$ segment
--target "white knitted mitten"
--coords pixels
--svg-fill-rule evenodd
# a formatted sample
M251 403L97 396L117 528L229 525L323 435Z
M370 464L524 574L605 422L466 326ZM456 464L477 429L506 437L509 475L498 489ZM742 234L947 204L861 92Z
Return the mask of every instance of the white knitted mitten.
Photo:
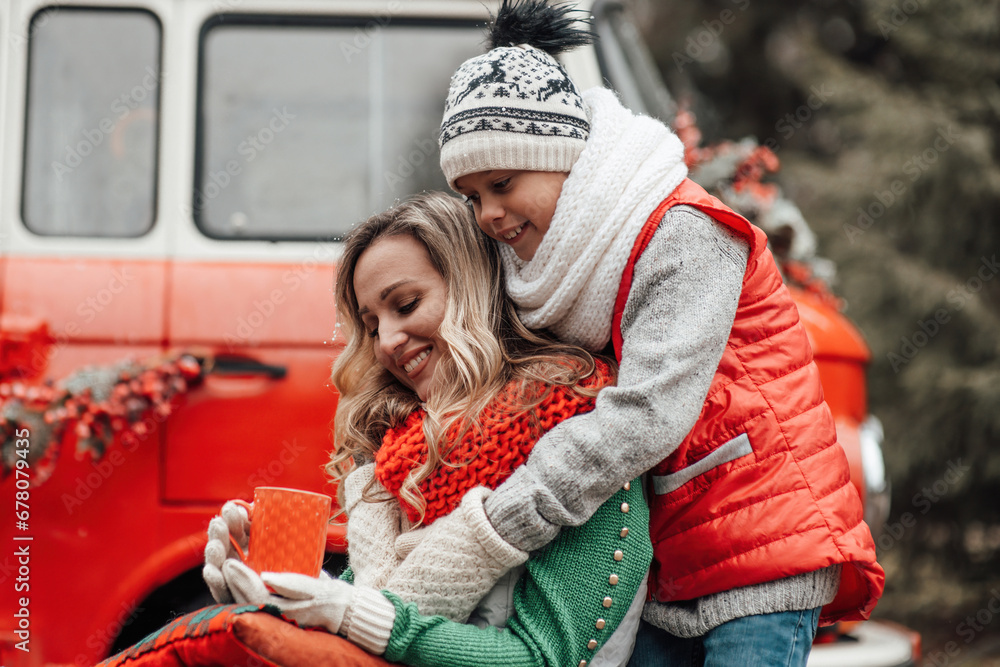
M264 572L260 578L277 593L269 596L266 602L278 607L284 616L304 627L323 627L333 634L339 632L346 612L354 596L354 587L347 582L327 577L313 577L296 573L284 573Z
M262 576L263 581L275 591L276 595L270 595L266 602L280 608L283 615L304 627L323 627L332 633L338 633L345 636L353 643L377 655L385 652L395 620L395 606L374 588L353 586L344 581L327 577L314 578L294 573L275 573L265 572Z
M482 503L491 491L482 487L477 487L466 493L460 506L450 514L439 518L423 531L425 535L390 577L385 587L407 602L415 602L423 615L441 615L459 622L466 621L479 602L508 570L525 562L529 554L510 545L498 535L485 515Z
M265 572L261 576L239 561L229 560L223 565L223 572L236 600L243 604L268 604L278 607L284 616L304 627L323 627L330 632L344 635L353 643L377 655L385 652L395 620L395 606L377 590L369 587L358 587L331 577L324 570L318 578L295 573L281 573Z
M263 604L268 603L271 594L258 573L237 559L227 559L221 568L227 587L235 601L240 604Z
M343 482L345 498L345 511L348 515L347 534L349 563L354 573L354 585L382 589L391 574L402 560L396 556L395 541L401 530L401 508L389 492L379 483L375 481L373 501L362 500L362 491L374 476L375 464L371 463L354 470Z
M203 568L203 577L214 599L220 603L232 603L234 599L229 589L222 571L223 563L228 559L238 560L238 556L228 537L232 535L243 550L247 549L249 529L249 520L246 510L232 501L228 501L223 506L220 514L210 521L208 529L208 542L205 549L205 564Z

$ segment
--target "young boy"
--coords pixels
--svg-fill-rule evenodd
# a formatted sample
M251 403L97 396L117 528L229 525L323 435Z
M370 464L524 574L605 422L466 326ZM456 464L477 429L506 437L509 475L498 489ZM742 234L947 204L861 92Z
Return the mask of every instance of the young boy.
M510 292L525 323L596 351L611 344L621 364L618 385L601 391L594 412L566 420L539 441L527 462L485 501L485 514L501 539L525 552L543 548L565 526L580 525L625 482L648 470L654 559L647 602L632 664L804 665L818 623L867 618L881 595L884 580L823 392L805 332L761 232L686 178L682 144L668 128L653 119L632 115L608 89L594 89L581 94L552 55L586 40L567 10L536 1L505 3L492 26L493 49L464 63L453 76L441 129L441 166L451 186L469 200L481 230L501 245ZM438 521L402 567L418 571L438 540L477 539L454 517Z

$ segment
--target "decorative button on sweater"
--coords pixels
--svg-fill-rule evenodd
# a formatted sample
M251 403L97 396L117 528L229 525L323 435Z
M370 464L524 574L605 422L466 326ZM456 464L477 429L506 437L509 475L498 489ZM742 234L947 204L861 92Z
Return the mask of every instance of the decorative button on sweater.
M396 607L397 615L385 655L387 660L419 667L439 667L444 664L472 667L557 667L577 664L599 658L601 649L619 630L649 567L652 551L647 529L648 514L639 483L633 483L630 490L621 490L597 510L591 519L581 526L564 528L548 547L533 553L525 565L526 571L513 590L514 615L508 619L506 631L496 633L448 621L439 616L421 616L414 605L403 602L390 592L383 592ZM619 534L624 522L630 529L628 540L629 557L614 566L619 582L612 587L609 580L610 573L595 569L593 564L607 557L623 544ZM619 503L626 500L632 505L632 512L622 516ZM599 642L595 649L589 648L591 640ZM604 598L612 602L610 607L604 607Z

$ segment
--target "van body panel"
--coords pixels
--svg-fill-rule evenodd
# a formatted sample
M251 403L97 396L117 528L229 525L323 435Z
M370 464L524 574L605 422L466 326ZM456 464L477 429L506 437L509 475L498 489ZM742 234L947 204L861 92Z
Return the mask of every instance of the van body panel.
M55 258L14 256L7 259L8 269L15 278L6 282L4 288L4 313L43 318L60 339L67 342L83 341L102 342L112 345L161 344L166 334L164 305L166 282L166 265L161 261L154 262L99 258Z
M219 506L228 499L248 496L255 486L289 486L333 494L333 487L326 485L323 469L332 448L332 429L337 397L329 381L329 370L335 352L331 345L320 349L257 348L240 350L246 358L287 370L283 379L260 374L208 374L201 386L189 393L183 405L165 424L166 442L163 463L163 501L173 503L204 503Z
M332 340L335 326L333 291L334 273L330 259L321 263L311 259L295 264L180 262L173 262L168 339L172 346L215 344L222 342L227 350L243 347L286 345L321 348Z

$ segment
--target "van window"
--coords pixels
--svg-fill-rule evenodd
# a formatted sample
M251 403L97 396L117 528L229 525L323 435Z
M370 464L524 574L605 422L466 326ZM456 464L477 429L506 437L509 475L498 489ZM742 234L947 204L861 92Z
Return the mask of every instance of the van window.
M196 175L192 204L195 221L206 236L225 239L284 239L337 238L360 220L391 205L394 200L425 189L448 189L440 172L436 137L451 74L463 60L482 51L482 30L472 22L430 23L395 18L381 22L375 19L308 22L304 19L226 15L209 22L202 31Z
M152 227L155 217L161 27L155 16L145 10L124 10L48 8L35 13L30 30L22 215L25 225L38 235L139 237Z

